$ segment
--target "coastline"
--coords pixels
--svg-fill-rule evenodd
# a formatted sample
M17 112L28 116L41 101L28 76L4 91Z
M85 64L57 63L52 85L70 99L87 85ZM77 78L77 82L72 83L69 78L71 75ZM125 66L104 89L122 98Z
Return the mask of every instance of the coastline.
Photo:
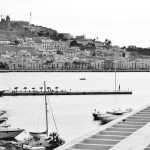
M37 96L46 95L44 94L49 95L117 95L128 94L132 94L132 91L52 91L54 92L50 91L45 92L43 91L44 92L38 91L29 91L31 92L25 91L20 92L18 91L9 91L5 92L6 91L2 92L0 96Z
M12 72L115 72L114 70L0 70L0 72L5 73L6 73L9 72L7 73ZM150 72L150 70L116 70L116 72L145 72Z

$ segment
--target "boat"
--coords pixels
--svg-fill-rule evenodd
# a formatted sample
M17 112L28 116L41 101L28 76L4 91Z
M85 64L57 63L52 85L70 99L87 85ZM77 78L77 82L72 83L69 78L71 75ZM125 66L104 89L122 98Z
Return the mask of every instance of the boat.
M121 111L111 111L113 112L110 111L105 112L108 114L117 115L123 115L125 113L127 112Z
M4 122L0 124L0 129L2 127L6 127L6 128L11 126L9 125L11 124L9 124L5 122Z
M9 119L6 117L1 117L0 120L0 139L10 139L14 138L24 131L24 129L16 128L11 128L9 124L8 124L5 122Z
M131 108L127 109L125 111L121 111L119 108L119 110L107 111L106 113L102 114L98 111L96 111L96 108L92 114L94 119L95 120L103 120L103 122L107 122L105 121L108 120L108 122L113 120L117 118L116 116L120 116L127 113L131 112L133 110Z
M130 108L128 109L125 110L127 111L121 111L120 109L116 111L115 110L111 112L105 112L111 115L109 117L105 117L101 118L101 124L105 124L118 118L123 115L127 113L129 113L133 110Z
M5 118L0 118L0 124L7 121L7 119Z
M24 129L16 128L11 128L9 124L8 124L5 122L9 119L8 118L7 116L2 116L5 115L7 111L3 110L1 110L0 113L0 139L10 139L14 138L24 131Z
M108 117L112 114L103 113L102 115L99 111L97 113L96 111L92 113L94 120L100 120L104 118L104 117Z
M0 96L2 96L2 95L5 91L6 90L2 90L1 92L0 90Z
M86 78L80 78L80 80L86 80Z
M105 113L105 114L96 113L92 113L95 121L96 120L102 121L101 122L101 124L105 124L113 120L118 118L120 116L118 115L113 115Z
M0 110L0 116L1 116L7 112L6 110Z
M5 127L0 127L0 139L10 139L14 138L24 131L24 129L17 128Z
M48 113L47 104L46 89L46 84L44 81L44 85L45 99L45 118L46 124L45 122L46 128L46 130L42 132L29 132L30 136L30 138L23 142L27 145L34 148L35 147L40 147L42 146L46 148L50 148L49 147L53 149L65 143L65 141L60 138L58 132L59 131L55 132L49 134L48 129ZM51 111L52 113L52 108Z
M131 112L133 110L130 108L128 109L127 109L124 111L123 111L119 109L119 110L108 111L106 112L107 114L118 115L123 115L123 114Z

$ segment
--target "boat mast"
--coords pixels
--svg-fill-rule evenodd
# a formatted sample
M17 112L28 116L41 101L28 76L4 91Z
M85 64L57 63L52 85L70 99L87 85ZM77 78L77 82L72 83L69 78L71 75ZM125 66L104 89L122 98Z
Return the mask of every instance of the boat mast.
M115 93L116 91L116 48L115 50Z
M44 85L45 99L45 106L46 120L46 134L48 137L48 114L47 105L46 92L46 84L44 80Z

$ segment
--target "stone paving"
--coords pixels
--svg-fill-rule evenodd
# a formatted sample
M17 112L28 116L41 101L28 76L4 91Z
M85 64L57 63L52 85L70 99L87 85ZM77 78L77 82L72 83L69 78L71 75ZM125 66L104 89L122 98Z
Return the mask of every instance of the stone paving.
M103 126L101 126L95 130L87 134L61 146L55 149L56 150L150 150L150 104L146 105L141 108L128 114L124 115L113 121Z

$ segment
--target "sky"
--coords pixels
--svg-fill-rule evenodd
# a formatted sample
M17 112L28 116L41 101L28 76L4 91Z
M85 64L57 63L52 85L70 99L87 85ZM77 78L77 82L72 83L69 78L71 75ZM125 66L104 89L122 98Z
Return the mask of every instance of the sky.
M150 47L150 0L0 0L0 14L5 15L9 14L12 21L13 20L19 20L30 21L30 11L32 15L31 20L31 24L39 25L51 28L56 30L60 33L69 33L74 36L79 35L84 35L88 38L94 38L98 37L98 40L104 42L106 38L112 40L112 45L126 46L131 45L135 45L139 47Z

